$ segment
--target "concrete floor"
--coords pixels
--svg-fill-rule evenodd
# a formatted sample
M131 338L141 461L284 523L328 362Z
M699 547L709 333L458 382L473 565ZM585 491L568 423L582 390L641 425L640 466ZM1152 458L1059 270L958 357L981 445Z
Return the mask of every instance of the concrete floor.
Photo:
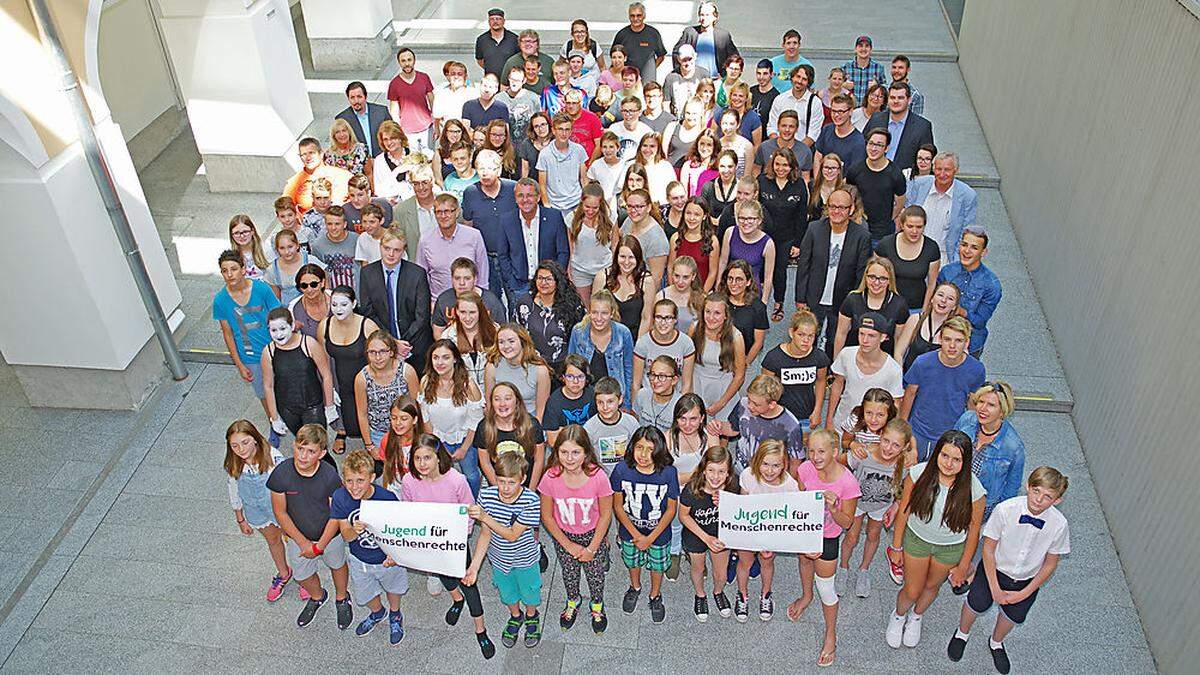
M483 661L465 624L451 630L441 620L447 600L429 598L418 574L405 601L407 637L394 649L381 634L361 640L335 630L332 608L323 609L314 625L298 632L295 589L273 606L261 599L272 569L261 539L240 536L231 519L220 467L223 431L231 420L244 416L264 424L258 404L230 366L192 363L188 381L166 385L140 413L31 410L10 370L0 366L0 450L10 470L0 476L0 550L0 672L155 672L195 669L246 673L306 668L335 659L341 669L357 673L399 661L406 672L664 672L697 667L707 670L813 671L823 625L814 607L795 625L778 612L772 623L694 622L688 578L665 587L667 622L651 624L643 603L632 617L618 610L626 575L618 559L607 576L610 628L596 637L583 622L566 635L550 624L538 649L500 649L493 661ZM1021 412L1013 420L1028 448L1027 468L1052 463L1070 476L1072 485L1062 508L1071 523L1073 547L1026 624L1008 643L1017 672L1153 672L1154 664L1069 415ZM142 173L143 186L183 293L190 324L185 349L220 349L209 313L212 294L221 284L212 267L231 215L245 212L265 226L274 194L209 194L194 145L186 133ZM985 360L990 376L1069 401L1070 393L998 190L981 189L979 215L993 238L987 261L1002 279L1005 296L996 314ZM846 598L840 608L837 672L991 672L981 623L961 665L951 664L943 655L960 603L947 593L930 608L919 648L892 651L883 644L884 622L896 592L878 558L872 568L874 591L870 599ZM755 3L756 15L773 10L800 28L807 48L839 48L860 32L872 32L880 49L953 52L953 43L935 0L878 3L854 2ZM922 60L913 67L941 146L959 152L966 173L999 178L955 65ZM769 47L777 35L726 1L722 21L742 44ZM316 135L323 138L332 115L343 107L341 84L311 79ZM395 0L400 17L425 7L420 17L477 20L477 7L466 3ZM439 41L473 39L476 29L422 27L410 35L430 45L422 68L440 75ZM776 599L781 607L798 592L796 564L786 556L777 568ZM544 579L543 613L553 621L564 600L560 575L554 566ZM504 616L488 578L481 579L489 632L498 637ZM511 19L559 16L561 5L541 2L509 6ZM694 2L651 2L650 20L667 11L682 25L694 14ZM620 22L623 2L588 19ZM782 329L771 329L768 347L783 340Z

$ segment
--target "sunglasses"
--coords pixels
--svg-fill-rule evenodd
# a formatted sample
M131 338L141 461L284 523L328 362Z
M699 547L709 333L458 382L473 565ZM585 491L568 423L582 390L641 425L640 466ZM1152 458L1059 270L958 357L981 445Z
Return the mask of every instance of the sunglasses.
M320 280L315 282L302 282L297 284L297 288L301 290L314 289L320 288L324 284Z

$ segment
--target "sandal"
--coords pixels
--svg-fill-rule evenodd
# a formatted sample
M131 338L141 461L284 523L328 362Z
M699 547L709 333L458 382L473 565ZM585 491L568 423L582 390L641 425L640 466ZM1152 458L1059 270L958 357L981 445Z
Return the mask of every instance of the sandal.
M777 322L782 321L784 317L784 312L782 303L776 301L772 315L772 321Z
M830 651L821 651L818 658L817 663L818 667L822 667L822 668L831 666L834 662L836 657L836 647Z
M343 455L346 451L346 443L347 435L344 433L340 433L336 435L331 451L336 455Z

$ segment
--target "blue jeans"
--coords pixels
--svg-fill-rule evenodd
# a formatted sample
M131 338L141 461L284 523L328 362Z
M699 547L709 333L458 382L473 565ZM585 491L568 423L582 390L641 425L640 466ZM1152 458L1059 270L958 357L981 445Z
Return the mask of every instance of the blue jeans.
M937 438L924 438L914 433L914 438L917 448L917 462L928 462L936 449Z
M482 479L478 459L478 453L477 448L472 445L467 450L463 458L457 462L458 467L466 479L472 492L473 496L478 497ZM462 443L453 444L451 443L444 443L448 452L452 455L458 451L461 447Z
M512 311L513 301L506 297L504 280L501 275L498 261L498 257L492 254L488 254L488 272L489 276L487 289L493 293L497 299L505 303L504 306L508 307Z

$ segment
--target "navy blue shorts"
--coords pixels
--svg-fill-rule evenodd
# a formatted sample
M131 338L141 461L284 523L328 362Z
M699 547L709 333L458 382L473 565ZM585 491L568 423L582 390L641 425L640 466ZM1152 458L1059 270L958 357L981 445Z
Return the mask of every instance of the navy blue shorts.
M994 602L988 583L982 561L978 565L974 579L969 589L966 601L971 610L977 614L985 612L991 607ZM1015 624L1022 624L1035 601L1039 591L1034 591L1030 596L1015 604L999 605L1000 611ZM1017 581L997 570L997 580L1001 589L1007 591L1018 591L1029 585L1033 579Z

